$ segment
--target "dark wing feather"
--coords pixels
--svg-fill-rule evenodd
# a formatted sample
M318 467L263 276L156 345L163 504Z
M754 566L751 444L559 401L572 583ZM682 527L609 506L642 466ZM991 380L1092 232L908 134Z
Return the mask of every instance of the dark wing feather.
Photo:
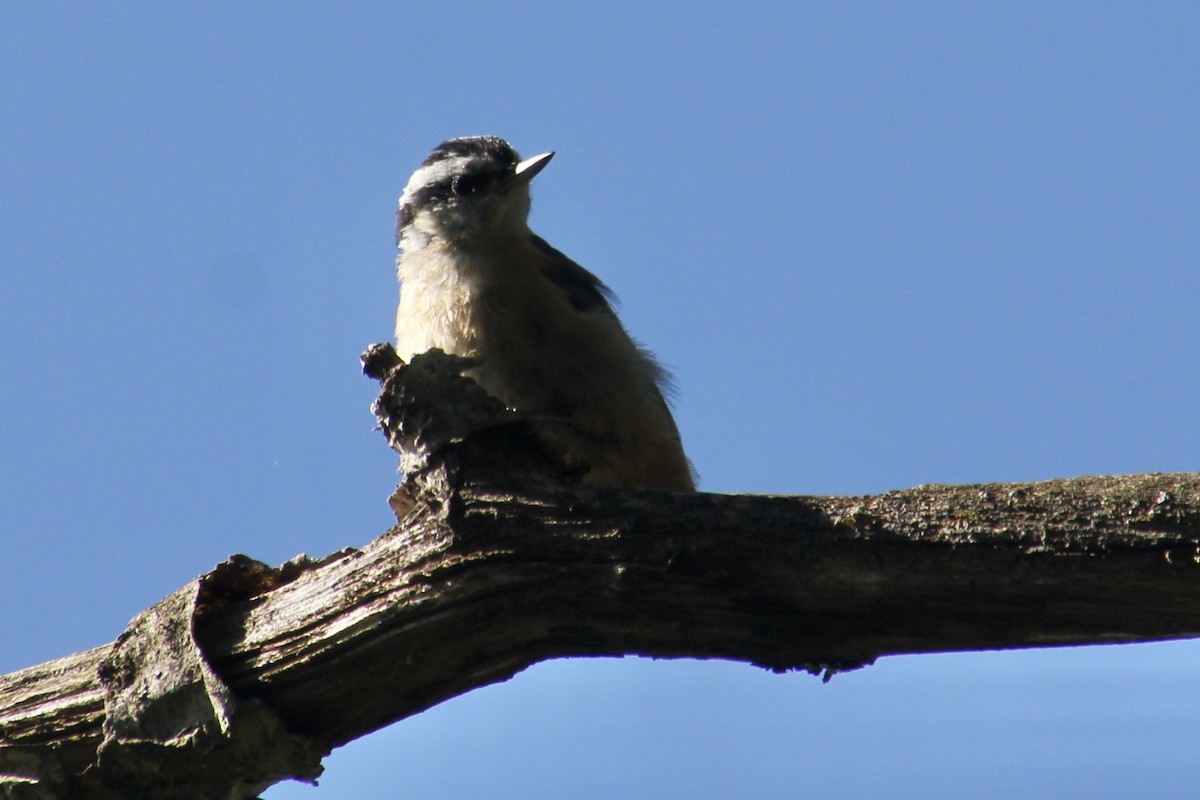
M548 257L542 267L543 274L566 294L573 307L580 311L602 310L612 313L612 303L616 301L614 294L599 278L550 245L542 238L534 234L531 238L535 247Z

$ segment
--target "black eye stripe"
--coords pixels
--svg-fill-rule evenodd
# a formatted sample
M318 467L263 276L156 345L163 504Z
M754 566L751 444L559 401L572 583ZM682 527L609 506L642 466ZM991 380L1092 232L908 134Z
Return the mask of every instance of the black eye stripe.
M486 191L494 186L498 181L501 175L500 170L490 169L467 173L452 180L450 186L452 193L458 195L470 195Z
M396 236L398 241L404 230L407 227L412 223L413 213L411 204L407 203L399 207L397 212L396 223Z

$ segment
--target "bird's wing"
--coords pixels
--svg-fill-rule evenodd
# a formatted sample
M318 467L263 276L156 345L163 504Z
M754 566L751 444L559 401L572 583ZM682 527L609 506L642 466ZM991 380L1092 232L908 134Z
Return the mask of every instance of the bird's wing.
M615 297L611 290L596 276L536 235L532 235L532 243L546 258L542 265L542 271L545 277L565 293L573 307L580 311L604 311L611 313Z

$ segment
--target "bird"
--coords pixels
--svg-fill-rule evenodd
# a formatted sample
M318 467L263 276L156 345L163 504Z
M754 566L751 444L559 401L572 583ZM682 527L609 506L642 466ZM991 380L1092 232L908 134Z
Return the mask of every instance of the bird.
M598 485L695 491L695 477L667 402L671 379L651 354L632 339L613 310L614 295L600 279L532 232L528 224L531 201L529 185L555 155L552 150L523 160L508 142L494 135L452 138L435 147L411 175L399 200L397 215L399 299L395 326L396 352L404 361L433 348L471 360L466 374L510 408L542 422L541 429L569 463L585 470L581 480Z

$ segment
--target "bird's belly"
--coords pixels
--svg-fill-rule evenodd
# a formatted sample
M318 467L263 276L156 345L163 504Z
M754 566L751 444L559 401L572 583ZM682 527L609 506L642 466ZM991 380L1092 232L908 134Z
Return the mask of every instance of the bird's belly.
M451 355L478 356L480 335L472 310L472 292L470 287L460 284L419 287L410 283L402 288L396 321L396 351L401 358L407 361L417 354L437 347Z

